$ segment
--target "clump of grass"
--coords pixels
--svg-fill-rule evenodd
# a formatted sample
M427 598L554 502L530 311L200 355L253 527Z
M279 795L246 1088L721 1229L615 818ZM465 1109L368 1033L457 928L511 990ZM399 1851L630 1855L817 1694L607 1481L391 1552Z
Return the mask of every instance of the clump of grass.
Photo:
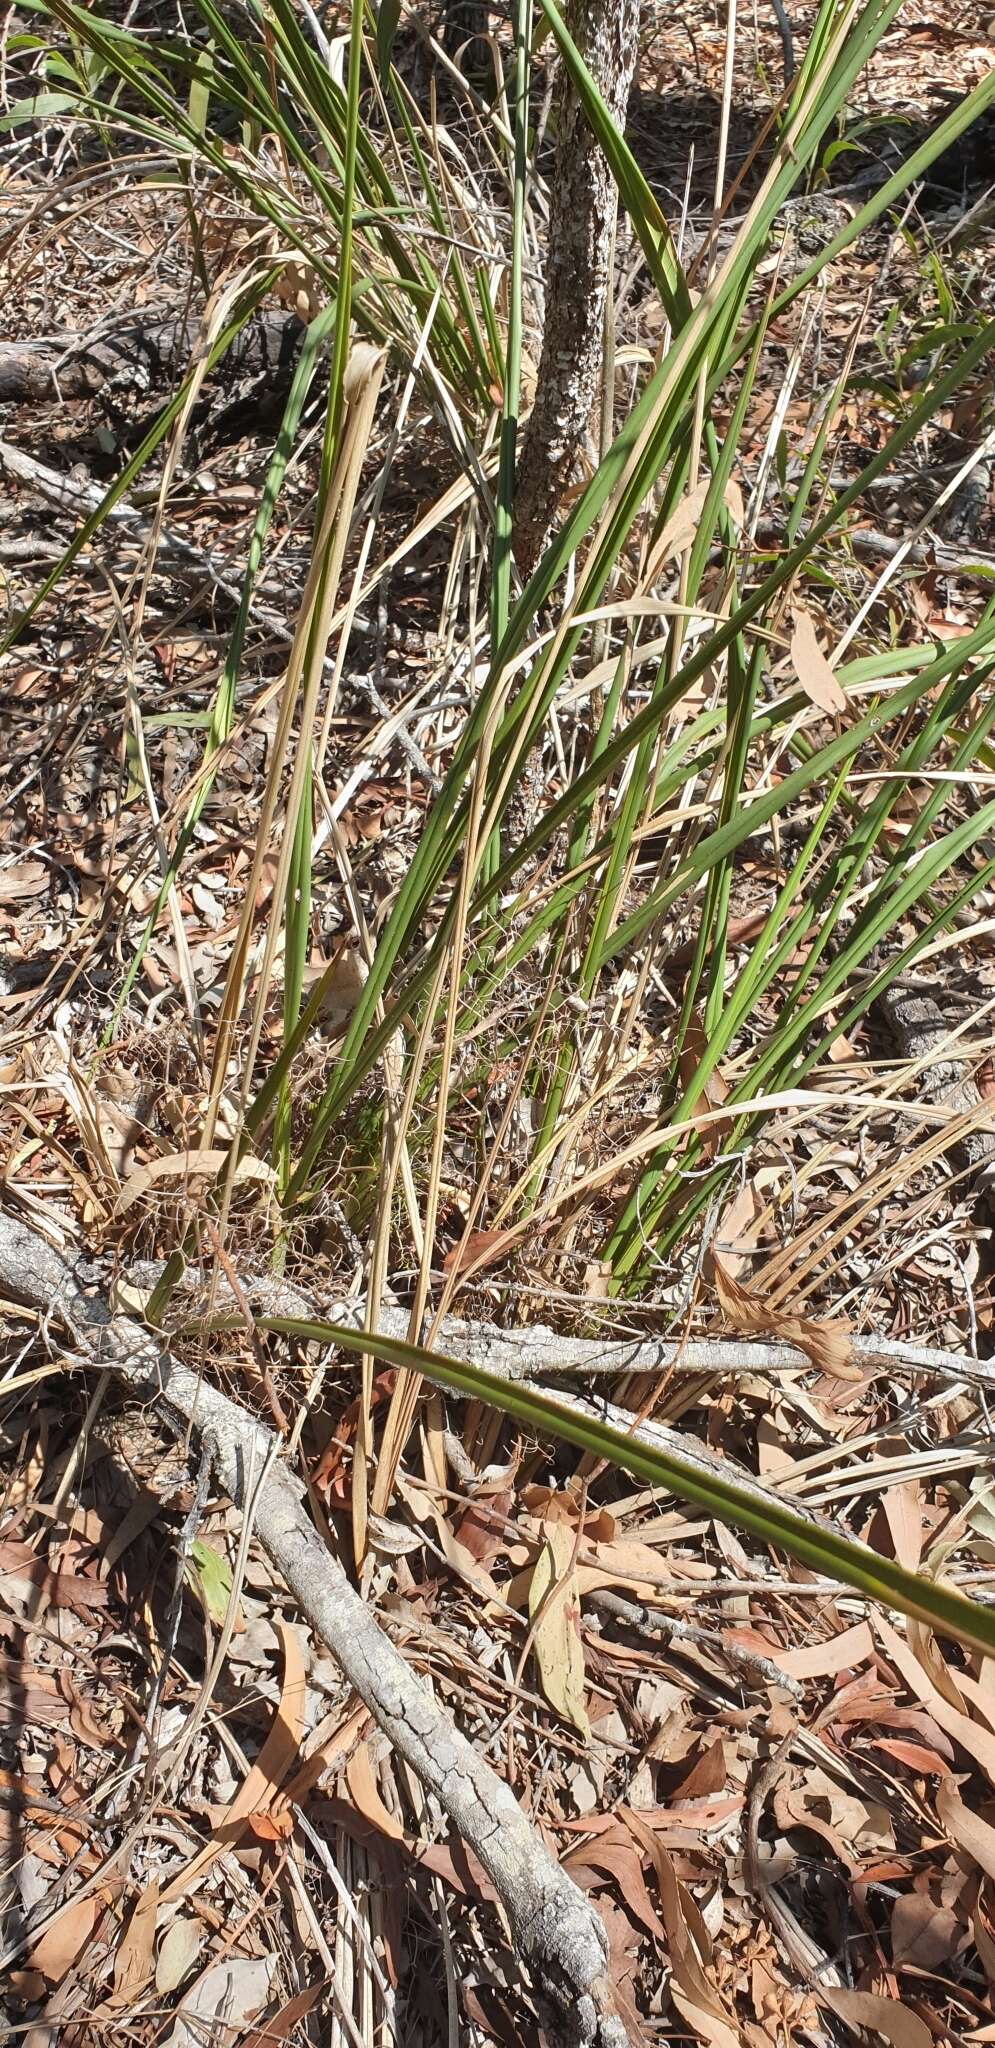
M236 316L246 315L287 266L302 267L317 303L261 506L243 587L247 606L273 506L320 350L331 356L310 571L289 656L256 853L216 1037L204 1144L213 1144L222 1092L238 1096L238 1128L218 1196L222 1231L240 1150L270 1147L279 1191L281 1247L322 1193L334 1135L362 1133L364 1198L334 1190L368 1235L369 1292L354 1524L358 1551L364 1544L373 1355L401 1365L374 1500L385 1506L422 1372L614 1459L890 1602L990 1649L991 1627L940 1590L868 1563L868 1553L722 1494L676 1458L664 1467L545 1405L515 1403L482 1374L440 1365L421 1341L472 1266L474 1229L506 1242L580 1218L613 1292L645 1296L722 1200L732 1174L881 991L944 932L994 870L995 801L952 801L990 750L995 602L951 645L890 636L872 611L858 651L832 644L848 566L847 523L865 495L978 373L995 342L995 323L943 319L928 379L891 411L880 445L844 489L832 483L832 454L857 342L802 440L786 404L777 408L758 463L750 444L774 326L995 98L995 79L981 85L792 280L767 286L765 265L782 205L820 159L857 79L894 20L900 0L822 0L759 191L697 294L689 290L668 226L632 154L612 123L553 0L538 0L542 19L606 158L668 328L598 465L518 596L511 553L529 207L535 184L530 142L531 15L519 0L505 92L478 113L478 158L495 172L489 195L389 69L390 16L374 58L363 0L353 0L340 77L285 0L231 14L197 0L188 45L125 33L68 0L46 0L41 11L93 57L74 107L106 140L136 135L226 184L263 237ZM467 638L474 693L409 868L366 960L365 981L306 1136L294 1132L295 1076L325 991L303 1002L324 691L341 670L350 606L336 623L342 572L384 362L419 380L449 425L488 552L486 661ZM531 1010L530 1030L503 1050L517 1067L510 1100L532 1106L512 1174L500 1157L512 1109L493 1126L486 1101L471 1139L481 1166L459 1264L436 1291L436 1238L448 1137L475 1060L480 1021L508 1004ZM396 1189L401 1188L414 1271L410 1347L389 1350L374 1332L399 1228ZM736 900L745 850L774 824L802 822L746 936ZM242 1035L258 863L277 844L277 886L248 1031ZM229 727L246 623L240 610L216 699L204 775ZM650 1056L640 1044L648 993L679 953L666 1035ZM259 1072L262 1015L282 944L284 1050ZM790 388L802 390L810 361L803 329L790 364ZM173 851L164 890L178 873L201 794ZM652 1066L653 1114L634 1112L633 1095ZM777 547L756 540L773 489ZM927 773L933 778L908 825L904 807ZM540 786L538 813L524 831L525 791ZM148 442L114 489L123 489L152 451ZM159 440L181 414L182 395L156 428Z

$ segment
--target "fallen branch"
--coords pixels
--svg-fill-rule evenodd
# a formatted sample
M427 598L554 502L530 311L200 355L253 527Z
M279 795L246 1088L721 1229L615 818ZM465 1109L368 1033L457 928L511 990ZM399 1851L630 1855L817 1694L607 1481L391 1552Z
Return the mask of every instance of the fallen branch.
M578 1378L588 1382L632 1375L722 1378L736 1373L782 1378L787 1371L813 1370L807 1354L788 1343L705 1337L691 1340L654 1339L610 1343L565 1337L540 1324L518 1331L449 1316L442 1319L436 1349L470 1361L501 1379L549 1394L551 1380ZM652 1418L642 1419L602 1395L556 1387L559 1405L613 1426L628 1437L694 1465L702 1477L733 1483L762 1505L777 1506L781 1496L753 1473L685 1432L677 1432ZM854 1355L869 1371L926 1373L959 1384L972 1384L995 1390L995 1365L895 1340L863 1336L850 1339ZM247 1300L265 1328L268 1317L279 1327L281 1318L357 1331L365 1329L365 1298L318 1302L288 1281L259 1276L241 1282ZM383 1302L378 1312L378 1332L390 1341L405 1342L409 1326L408 1311ZM165 1269L161 1261L133 1265L128 1278L147 1298ZM179 1284L182 1291L207 1300L203 1274L187 1268ZM799 1500L793 1510L814 1526L833 1531L833 1520ZM227 1282L219 1275L213 1292L216 1308L232 1300Z
M472 1359L475 1364L509 1381L542 1385L557 1379L608 1380L628 1375L747 1376L781 1377L785 1372L812 1372L811 1358L789 1342L713 1336L680 1339L652 1337L615 1340L576 1338L537 1323L521 1329L504 1329L489 1322L445 1316L438 1331L436 1349ZM853 1335L849 1340L854 1361L872 1372L917 1374L995 1390L995 1361L978 1360L940 1349L873 1335ZM259 1313L333 1322L356 1330L366 1327L366 1298L313 1297L285 1280L240 1277L249 1300ZM384 1302L378 1312L379 1333L399 1342L407 1339L410 1323L408 1310ZM133 1265L128 1278L150 1294L164 1269L161 1261ZM189 1268L180 1285L196 1291L201 1276ZM686 1451L687 1438L682 1434L679 1444Z
M60 474L14 445L0 440L0 470L35 492L43 501L74 518L86 520L101 508L106 496L105 488ZM240 590L230 581L229 567L216 554L199 549L166 527L159 532L157 544L160 554L190 567L223 592L236 607L240 601ZM141 548L147 547L152 540L150 523L132 506L125 502L110 506L104 516L111 529ZM254 616L286 639L291 637L283 619L254 605Z
M625 2048L627 2032L615 2009L604 1928L592 1905L550 1855L508 1788L459 1732L425 1683L415 1676L319 1537L290 1473L277 1461L255 1497L255 1534L299 1605L376 1721L479 1858L506 1911L517 1951L529 1970L548 2032L564 2048ZM87 1360L148 1397L182 1438L193 1425L210 1442L220 1483L241 1507L272 1454L274 1439L234 1402L174 1359L135 1320L114 1316L102 1296L84 1293L68 1261L42 1238L10 1216L0 1216L0 1291L62 1320Z
M188 367L203 338L202 315L157 314L147 309L104 332L90 335L65 334L36 341L0 344L0 401L40 401L78 399L106 389L122 395L145 394L164 387ZM270 312L249 319L232 339L211 383L229 392L246 381L261 382L270 391L289 383L304 330L296 314Z
M966 580L988 583L995 572L995 558L984 550L974 549L967 540L957 543L934 536L927 540L906 545L903 540L871 528L851 528L846 536L854 552L872 558L892 558L904 550L904 560L915 566L935 567L944 573L961 577Z

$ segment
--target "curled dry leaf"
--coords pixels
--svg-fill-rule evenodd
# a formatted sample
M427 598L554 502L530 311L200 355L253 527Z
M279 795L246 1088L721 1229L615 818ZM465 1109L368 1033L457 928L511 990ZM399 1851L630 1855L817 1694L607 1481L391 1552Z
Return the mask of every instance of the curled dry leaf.
M381 1833L393 1841L404 1840L404 1828L386 1806L375 1780L369 1745L365 1740L354 1748L348 1758L345 1775L349 1792L358 1813Z
M227 1151L215 1148L191 1148L181 1152L165 1155L134 1172L125 1184L115 1205L114 1216L123 1215L162 1178L185 1180L197 1177L212 1178L222 1171L228 1158ZM248 1155L238 1161L232 1179L237 1183L255 1179L271 1186L275 1178L274 1169L265 1162Z
M670 1999L691 2030L713 2048L741 2048L741 2036L736 2024L723 2002L711 1975L712 1943L699 1909L687 1888L678 1880L670 1854L652 1831L641 1824L639 1815L629 1814L626 1821L647 1847L656 1868L671 1963Z
M792 1344L806 1353L815 1369L832 1377L847 1381L860 1381L863 1371L852 1363L851 1324L844 1318L821 1320L794 1314L771 1306L763 1297L734 1278L721 1257L713 1252L711 1256L716 1289L722 1314L727 1322L742 1335L766 1336Z
M625 1829L620 1824L608 1833L602 1834L568 1852L562 1862L578 1883L585 1884L585 1873L606 1873L614 1882L627 1910L662 1949L666 1948L665 1930L649 1895L643 1875L640 1853Z
M794 607L794 626L790 648L791 660L803 691L817 707L829 713L837 713L847 710L847 699L828 660L819 645L814 621L810 613L801 604Z

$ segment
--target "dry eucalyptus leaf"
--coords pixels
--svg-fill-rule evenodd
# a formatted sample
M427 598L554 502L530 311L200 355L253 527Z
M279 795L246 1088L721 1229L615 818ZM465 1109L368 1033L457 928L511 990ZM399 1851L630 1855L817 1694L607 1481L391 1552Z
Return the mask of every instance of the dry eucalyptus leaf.
M529 1610L533 1625L533 1643L543 1689L551 1704L587 1739L591 1736L585 1701L585 1671L580 1629L580 1604L574 1560L575 1534L569 1522L548 1518L543 1525L544 1542L533 1572L529 1592Z
M819 645L815 625L810 613L801 604L794 607L794 626L790 648L791 660L803 691L817 707L829 713L838 713L847 709L847 699L828 660Z
M268 1998L278 1965L277 1955L271 1954L256 1958L232 1958L209 1967L190 1988L179 2007L175 2023L167 2037L164 2048L204 2048L205 2041L234 2041L246 2022L255 2017Z
M925 2022L907 2006L896 2000L869 1993L846 1989L828 1989L819 1993L826 2005L850 2027L876 2032L891 2044L891 2048L933 2048L933 2036Z
M164 1996L174 1991L186 1977L198 1959L204 1943L206 1932L205 1924L189 1918L178 1917L167 1929L160 1945L155 1974L156 1992Z
M129 2006L151 1978L153 1973L153 1951L159 1896L159 1878L155 1877L137 1900L119 1944L115 1958L112 2003L116 2007Z
M91 1894L71 1902L39 1939L27 1958L27 1969L40 1973L50 1984L58 1984L92 1938L98 1920L103 1909L99 1899Z
M705 477L683 496L670 514L652 547L643 580L646 586L650 585L670 558L687 550L695 540L711 485L711 478ZM744 513L742 494L734 480L729 480L724 493L724 502L735 524L742 526Z
M404 1827L385 1804L376 1782L369 1743L365 1740L352 1750L347 1760L345 1775L350 1797L357 1812L388 1839L399 1841L404 1839Z
M951 1838L960 1850L989 1877L995 1879L995 1827L965 1805L952 1777L948 1776L940 1781L935 1794L935 1802L938 1815Z
M967 1929L951 1908L932 1898L928 1892L913 1891L897 1898L893 1909L891 1923L892 1958L895 1964L908 1964L919 1970L931 1971L949 1960L967 1938Z
M161 1179L187 1180L200 1176L214 1177L225 1167L228 1157L227 1151L214 1148L193 1148L166 1155L137 1170L126 1183L115 1205L114 1214L119 1216L125 1213ZM265 1162L248 1155L238 1161L232 1178L236 1183L256 1179L271 1185L275 1178L274 1169Z

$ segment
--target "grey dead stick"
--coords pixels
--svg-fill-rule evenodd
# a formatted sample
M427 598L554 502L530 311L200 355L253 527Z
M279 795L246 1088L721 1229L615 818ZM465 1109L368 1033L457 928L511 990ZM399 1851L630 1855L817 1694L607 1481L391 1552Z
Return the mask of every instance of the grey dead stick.
M620 1339L578 1338L539 1323L516 1329L450 1315L443 1318L436 1349L471 1361L501 1378L549 1391L549 1382L572 1378L592 1382L639 1375L766 1377L778 1381L787 1373L811 1372L812 1362L798 1346L782 1340L711 1336L680 1339L652 1336ZM939 1348L868 1334L854 1334L850 1340L852 1359L872 1374L893 1376L916 1375L995 1391L995 1361L979 1360ZM366 1297L311 1296L287 1280L242 1275L242 1285L257 1314L325 1322L356 1330L366 1328ZM407 1340L410 1322L408 1310L383 1302L378 1311L379 1333L398 1342ZM140 1292L150 1295L165 1269L162 1261L139 1261L129 1268L128 1279ZM688 1439L654 1424L653 1442L687 1453ZM189 1267L179 1287L195 1294L204 1279ZM729 1461L708 1453L712 1468L730 1477ZM228 1298L225 1282L218 1282L214 1298L224 1303ZM621 1426L628 1431L633 1421L626 1411Z
M482 1863L505 1909L518 1953L531 1973L547 2033L564 2048L626 2048L627 2031L615 2008L604 1928L592 1905L549 1854L509 1789L480 1757L391 1642L315 1531L292 1476L277 1461L258 1496L254 1532L299 1605L393 1745L433 1795ZM214 1461L220 1480L235 1502L244 1506L250 1473L262 1471L273 1441L238 1405L174 1359L134 1319L113 1316L104 1297L83 1291L66 1257L15 1218L0 1214L0 1292L63 1322L86 1359L148 1397L178 1434L185 1435L189 1423L215 1440Z
M553 1395L563 1408L610 1424L622 1434L695 1466L700 1478L733 1482L763 1506L780 1505L776 1491L742 1466L687 1433L679 1433L652 1418L641 1419L593 1389L595 1383L627 1375L712 1377L749 1374L783 1381L787 1372L812 1371L812 1362L801 1349L785 1342L713 1337L685 1340L653 1338L618 1342L568 1337L539 1324L517 1331L447 1315L438 1332L439 1353L471 1361L496 1377ZM365 1298L316 1300L292 1283L269 1276L245 1277L241 1285L255 1315L277 1329L292 1319L302 1326L297 1335L326 1330L331 1343L336 1329L359 1330L366 1328ZM854 1361L888 1377L920 1373L954 1385L973 1384L995 1391L995 1364L896 1340L856 1335L850 1340ZM379 1304L378 1331L385 1339L405 1341L408 1333L408 1312L387 1302ZM190 1266L178 1286L193 1299L184 1313L195 1322L206 1297L204 1274ZM161 1261L132 1265L128 1280L147 1299L165 1270ZM833 1529L832 1520L796 1499L792 1506L814 1526ZM224 1315L233 1300L224 1277L215 1283L215 1301ZM549 1384L570 1378L589 1383L590 1392Z
M680 1339L652 1336L620 1339L578 1338L539 1323L516 1329L450 1315L443 1318L436 1348L441 1352L471 1359L477 1365L509 1381L533 1383L541 1392L550 1380L566 1378L603 1381L630 1375L757 1375L777 1379L786 1372L812 1371L811 1361L800 1348L786 1341L715 1336ZM874 1335L855 1334L850 1339L853 1361L880 1375L922 1374L932 1378L995 1389L995 1362L980 1361L938 1348ZM365 1297L316 1299L287 1281L243 1276L243 1286L258 1313L322 1321L356 1329L366 1327ZM380 1334L404 1342L409 1330L408 1310L384 1302L377 1311ZM128 1278L141 1289L152 1290L164 1270L160 1261L132 1265ZM657 1426L656 1442L668 1439L686 1455L687 1439ZM190 1268L181 1285L195 1289L199 1278ZM715 1459L713 1463L729 1476L729 1461Z

